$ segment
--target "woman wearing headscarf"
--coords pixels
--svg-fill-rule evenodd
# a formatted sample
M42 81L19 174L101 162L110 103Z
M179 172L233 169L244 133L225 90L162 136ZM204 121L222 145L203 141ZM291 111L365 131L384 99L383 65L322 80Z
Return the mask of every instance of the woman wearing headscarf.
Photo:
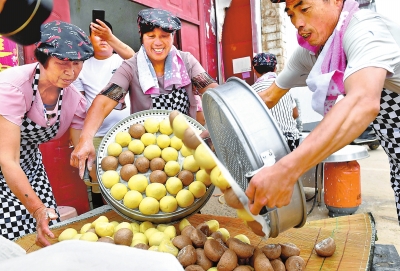
M180 20L169 12L161 9L145 9L139 12L137 21L142 45L139 51L131 58L123 63L113 76L109 83L95 99L90 107L79 142L71 156L71 165L79 168L80 175L83 175L85 162L88 157L88 169L90 170L95 157L95 153L92 141L94 135L110 111L120 103L123 104L125 95L129 92L131 104L130 112L133 113L145 110L156 109L177 110L196 119L197 103L193 87L200 93L204 93L208 88L217 86L216 82L204 69L198 61L191 53L178 50L173 44L175 32L181 28Z
M48 227L60 219L56 203L42 160L39 144L61 137L69 129L72 143L77 143L85 116L86 100L71 84L77 77L82 68L83 62L94 54L91 44L84 31L74 25L59 21L55 21L42 25L40 41L36 44L35 55L39 62L11 68L0 73L0 132L0 207L0 227L2 236L11 240L20 236L37 231L37 244L44 246L50 245L46 237L55 237Z

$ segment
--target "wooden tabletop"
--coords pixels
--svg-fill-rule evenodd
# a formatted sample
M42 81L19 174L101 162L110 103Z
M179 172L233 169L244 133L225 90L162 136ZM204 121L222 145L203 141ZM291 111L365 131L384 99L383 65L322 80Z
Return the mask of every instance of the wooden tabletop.
M375 225L372 215L368 213L350 215L307 222L302 228L293 228L281 233L275 238L264 239L258 236L248 229L241 219L229 217L199 214L196 214L188 218L191 224L195 226L208 220L215 219L219 221L220 227L226 228L232 237L238 234L245 234L251 241L253 245L261 247L268 243L281 243L288 242L296 244L302 250L300 255L306 262L306 270L369 270L372 263L374 245L376 232ZM71 222L60 227L54 227L52 230L56 237L65 229L71 227L79 231L84 224L91 222L101 215L107 216L110 221L116 221L121 222L127 220L119 215L113 210L107 210L106 212L90 217ZM319 257L314 250L314 244L330 236L333 237L336 243L337 248L333 256L327 258ZM29 234L14 241L29 253L37 250L41 248L35 244L36 234ZM49 241L54 244L59 241L55 238Z

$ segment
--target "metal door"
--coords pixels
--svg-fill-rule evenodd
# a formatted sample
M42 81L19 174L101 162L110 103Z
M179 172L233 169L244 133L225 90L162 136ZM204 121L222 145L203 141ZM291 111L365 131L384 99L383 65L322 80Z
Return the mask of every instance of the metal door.
M250 86L254 81L253 71L245 68L250 66L253 55L252 25L251 22L251 11L250 0L235 0L231 2L231 6L227 9L222 34L222 48L225 80L232 76L235 76L245 80ZM239 69L241 65L244 69ZM236 70L233 68L236 64Z

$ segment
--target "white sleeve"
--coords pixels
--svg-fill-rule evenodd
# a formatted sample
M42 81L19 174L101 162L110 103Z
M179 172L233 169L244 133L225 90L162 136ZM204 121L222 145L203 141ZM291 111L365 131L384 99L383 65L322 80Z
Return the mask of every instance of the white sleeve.
M275 84L280 88L285 89L289 89L295 87L299 87L306 86L306 80L317 58L313 55L311 55L309 51L299 46L298 46L289 60L285 65L283 70L276 79Z
M78 91L84 92L85 90L80 78L79 77L72 83Z
M292 109L296 108L297 106L297 105L292 95L288 92L287 94L289 94L290 99L292 103Z
M344 36L343 45L347 60L347 66L345 71L344 80L349 76L355 72L366 67L379 67L385 69L389 72L388 77L389 77L399 69L400 57L399 43L400 38L398 33L393 33L389 30L397 28L392 25L393 23L382 17L378 14L370 11L363 10L354 14Z

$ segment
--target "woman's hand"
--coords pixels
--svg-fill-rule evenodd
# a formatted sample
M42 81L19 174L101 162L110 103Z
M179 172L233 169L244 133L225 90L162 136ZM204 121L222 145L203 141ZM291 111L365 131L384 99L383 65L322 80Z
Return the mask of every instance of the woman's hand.
M211 151L215 153L215 149L213 144L209 133L208 130L204 130L200 135L200 136L207 145L211 150Z
M113 35L111 30L105 23L98 19L96 19L96 23L92 22L90 25L91 30L93 34L94 34L103 40L108 41L112 39Z
M58 216L52 208L47 208L44 206L42 206L33 213L33 217L35 218L36 222L36 228L37 234L35 243L38 245L43 247L51 245L51 244L47 239L46 237L53 238L55 237L53 233L50 231L49 226L48 224L50 220L53 220L58 218Z
M75 167L79 169L79 176L83 179L84 174L86 165L89 171L93 170L92 169L93 162L95 161L96 155L95 149L93 143L93 137L92 139L84 140L82 137L78 144L75 148L73 152L71 153L71 157L70 162L71 166Z
M96 19L96 23L92 22L90 26L92 33L93 34L103 40L107 42L113 49L116 53L124 59L128 59L132 57L135 53L135 51L128 45L123 42L113 34L111 29L103 22L100 20Z
M71 155L70 164L74 167L79 168L79 174L82 179L85 171L85 166L87 162L87 168L90 172L92 169L92 165L96 158L96 152L93 143L93 139L96 133L106 117L117 105L119 103L104 95L97 95L89 109L84 122L84 126L80 134L79 141ZM108 88L115 85L113 83L110 83L105 87Z

